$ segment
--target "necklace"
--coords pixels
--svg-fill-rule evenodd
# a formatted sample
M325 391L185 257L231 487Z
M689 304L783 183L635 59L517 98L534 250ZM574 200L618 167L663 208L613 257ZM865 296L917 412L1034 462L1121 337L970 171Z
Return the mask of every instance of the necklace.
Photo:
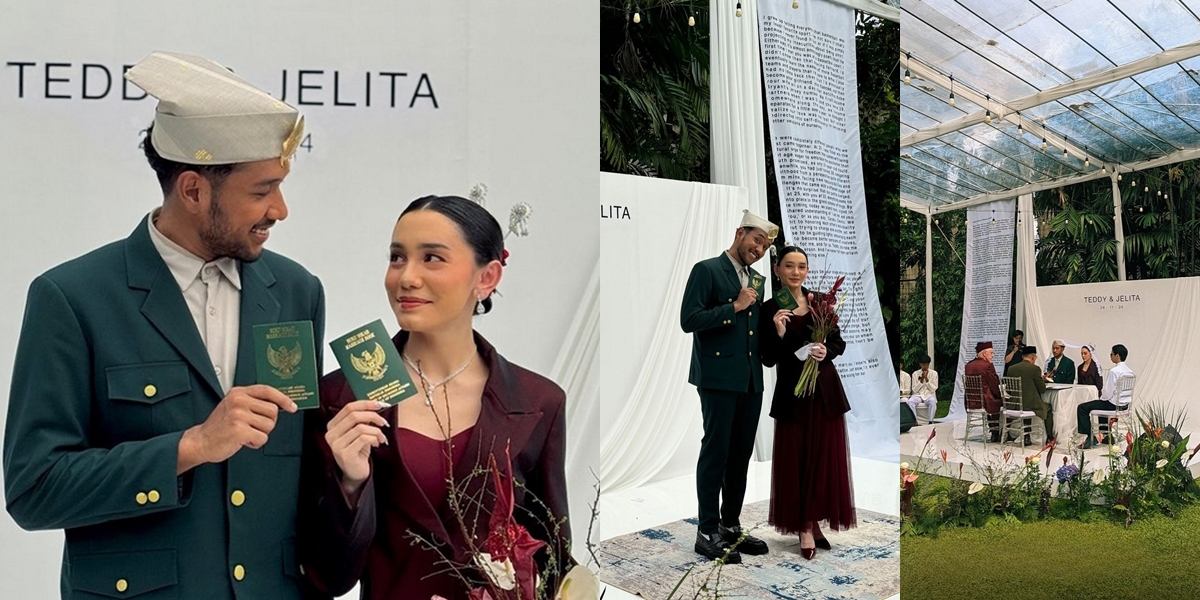
M416 371L425 389L425 403L427 407L432 407L434 394L437 388L445 385L463 372L472 363L477 352L472 352L467 361L450 374L438 382L431 384L426 378L418 363L409 358L406 353L402 353L402 357L405 362Z

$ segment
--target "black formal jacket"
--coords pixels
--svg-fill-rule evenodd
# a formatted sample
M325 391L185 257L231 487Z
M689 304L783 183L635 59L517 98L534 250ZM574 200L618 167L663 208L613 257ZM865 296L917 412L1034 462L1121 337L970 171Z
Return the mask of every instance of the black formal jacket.
M801 413L800 406L802 402L821 402L827 416L837 416L849 411L849 406L834 360L845 352L846 345L837 326L830 332L824 343L827 349L827 356L819 363L816 390L813 398L797 398L794 391L805 364L794 355L797 350L812 341L813 330L810 313L804 316L793 316L788 324L783 339L779 337L772 319L780 308L774 297L762 305L758 328L762 333L760 341L760 354L763 366L769 367L778 366L770 416L784 422L795 422ZM802 293L807 294L808 290L802 288Z

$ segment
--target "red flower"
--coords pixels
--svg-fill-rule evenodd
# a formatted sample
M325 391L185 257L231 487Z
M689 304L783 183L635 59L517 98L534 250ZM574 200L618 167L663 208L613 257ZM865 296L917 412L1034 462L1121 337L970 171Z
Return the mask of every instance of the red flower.
M489 553L493 561L503 563L506 559L511 560L516 576L519 598L533 600L536 590L537 566L533 558L534 554L547 544L532 537L526 528L516 522L513 517L514 499L510 450L506 444L505 452L507 481L503 481L494 454L490 458L490 468L493 474L496 491L496 501L489 519L489 533L484 542L484 550Z
M1132 446L1134 442L1133 436L1132 436L1131 432L1127 431L1126 434L1126 440L1128 445Z
M947 451L943 449L944 450L940 450L940 455L943 462L944 463L948 462L947 461Z

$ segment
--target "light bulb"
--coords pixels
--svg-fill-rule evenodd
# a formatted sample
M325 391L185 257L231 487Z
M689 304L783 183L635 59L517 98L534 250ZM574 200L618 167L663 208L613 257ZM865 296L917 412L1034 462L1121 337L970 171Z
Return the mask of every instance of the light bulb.
M1090 166L1090 162L1089 158L1085 156L1084 166L1085 168L1089 168Z
M910 70L906 69L904 74L904 78L903 80L906 85L911 85L911 77Z
M955 105L955 97L953 93L951 92L949 96L949 98L948 102L949 106L954 107Z
M1102 175L1106 175L1107 173L1107 171L1106 166L1102 165Z
M799 4L798 0L794 0L792 4L792 8L794 9L798 9L799 8Z
M1066 148L1064 146L1063 153L1063 158L1066 159L1068 158L1068 152Z
M1019 121L1018 126L1018 136L1023 136L1024 133L1022 124Z
M694 26L695 24L695 20L694 16L689 16L688 22L689 26Z
M735 16L740 18L743 14L741 2L738 2L736 6Z
M639 12L635 12L632 19L635 24L640 23L641 19L640 14Z
M1144 192L1148 193L1148 186L1147 186L1144 188Z
M1117 176L1117 180L1120 181L1122 180L1122 175L1118 172Z
M992 120L992 119L990 111L989 109L985 114L985 118L984 120L986 124L990 124Z
M1046 150L1048 145L1047 140L1044 136L1041 144L1041 148L1043 151Z

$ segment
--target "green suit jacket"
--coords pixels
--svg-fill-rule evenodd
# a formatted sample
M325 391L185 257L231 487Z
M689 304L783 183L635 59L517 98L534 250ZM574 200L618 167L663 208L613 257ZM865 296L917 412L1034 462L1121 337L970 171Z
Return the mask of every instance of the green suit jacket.
M1046 389L1046 384L1042 376L1042 370L1035 364L1022 360L1021 362L1009 367L1008 376L1020 378L1021 384L1021 400L1023 409L1032 411L1045 421L1050 408L1048 404L1041 398Z
M1060 361L1058 367L1053 373L1053 382L1060 384L1070 384L1074 383L1076 375L1076 371L1074 363L1070 358L1063 356ZM1045 366L1045 370L1050 371L1054 359L1052 355L1046 362Z
M35 279L30 286L14 367L3 453L7 509L20 527L30 530L64 529L66 539L61 582L63 598L291 599L304 597L294 548L303 415L282 413L266 445L258 450L244 448L224 463L203 465L176 477L177 446L184 430L204 421L223 396L212 364L176 281L154 247L144 219L130 236L54 268ZM256 373L251 331L254 324L312 319L319 361L325 308L321 283L296 263L266 251L258 261L241 265L240 332L234 385L254 384Z
M763 391L762 372L758 347L758 312L765 287L762 276L750 268L751 284L758 281L759 299L751 307L736 313L733 304L742 288L733 265L725 252L718 256L702 261L694 265L686 285L681 304L681 325L684 332L693 334L693 346L689 378L689 382L701 388L738 392L759 392Z

